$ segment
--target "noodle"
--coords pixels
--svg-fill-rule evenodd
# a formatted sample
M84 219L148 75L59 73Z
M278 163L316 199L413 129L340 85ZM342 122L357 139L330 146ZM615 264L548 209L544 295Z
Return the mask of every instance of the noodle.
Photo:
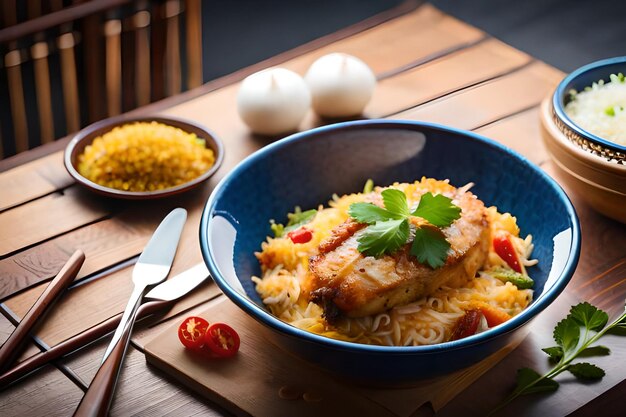
M268 238L257 255L262 267L262 277L251 277L261 298L276 317L300 329L341 340L380 345L411 346L441 343L449 339L458 320L470 309L486 307L514 316L526 308L532 299L532 290L518 288L510 282L505 282L492 276L489 272L492 268L507 267L506 262L497 255L492 246L484 264L475 278L458 288L443 287L428 296L415 301L372 316L354 318L342 317L330 324L323 318L323 308L309 301L301 285L307 277L309 257L316 255L320 242L330 236L332 230L348 218L348 208L352 203L366 200L364 194L352 194L341 197L334 195L327 208L319 207L319 211L306 227L314 232L310 242L295 245L287 238ZM508 213L499 213L495 207L488 207L486 211L491 234L504 231L509 233L521 264L525 267L535 265L538 261L529 259L534 247L531 234L522 239L515 218ZM410 184L393 184L394 188L404 191L410 204L417 199L427 190L434 192L449 192L456 189L444 181L423 179ZM470 183L464 187L468 189L474 184Z

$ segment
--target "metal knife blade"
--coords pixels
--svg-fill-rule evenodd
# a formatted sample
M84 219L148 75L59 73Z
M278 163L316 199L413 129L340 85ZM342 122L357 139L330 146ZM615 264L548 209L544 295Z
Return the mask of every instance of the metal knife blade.
M105 361L121 337L130 320L134 317L145 291L148 286L160 283L167 277L174 258L180 237L187 215L186 209L178 208L168 214L157 228L138 260L133 269L132 276L134 287L121 320L109 345L106 350L102 361Z
M174 300L181 297L189 292L209 277L210 273L204 263L199 263L194 266L171 278L149 291L144 297L147 298L168 301Z

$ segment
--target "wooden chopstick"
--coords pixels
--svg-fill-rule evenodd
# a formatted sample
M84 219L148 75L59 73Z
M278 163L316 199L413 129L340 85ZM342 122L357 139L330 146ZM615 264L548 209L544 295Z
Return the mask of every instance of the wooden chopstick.
M13 362L21 352L28 335L35 325L43 318L50 308L63 292L73 281L81 267L85 259L85 255L81 250L77 250L66 263L58 274L50 283L21 321L0 349L0 371L7 369Z
M122 312L75 336L52 347L44 352L39 353L21 362L0 376L0 386L7 387L13 382L49 363L57 359L83 347L95 341L116 329L122 316ZM150 301L141 305L138 312L138 317L142 318L161 310L174 303L177 300L167 301L162 301Z

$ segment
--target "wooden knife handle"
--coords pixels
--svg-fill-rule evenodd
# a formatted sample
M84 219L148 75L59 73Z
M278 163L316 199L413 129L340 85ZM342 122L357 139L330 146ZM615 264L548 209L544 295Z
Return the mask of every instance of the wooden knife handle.
M127 348L129 343L133 325L138 311L136 309L121 337L109 355L99 368L90 385L74 413L74 417L107 417L114 394L117 381L124 359Z
M85 255L81 250L77 250L66 263L58 274L50 283L21 321L13 332L0 349L0 371L7 369L19 355L28 335L35 324L43 318L53 304L74 279L81 267L85 259Z

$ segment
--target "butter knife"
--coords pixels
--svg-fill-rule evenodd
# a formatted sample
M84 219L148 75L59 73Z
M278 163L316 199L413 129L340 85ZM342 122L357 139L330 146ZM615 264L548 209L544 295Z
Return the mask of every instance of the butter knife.
M187 216L187 211L181 208L176 208L166 216L156 230L136 263L132 273L134 288L128 302L121 320L104 354L102 362L104 362L121 337L131 317L135 315L145 291L148 286L160 283L167 277L173 261L180 236Z

